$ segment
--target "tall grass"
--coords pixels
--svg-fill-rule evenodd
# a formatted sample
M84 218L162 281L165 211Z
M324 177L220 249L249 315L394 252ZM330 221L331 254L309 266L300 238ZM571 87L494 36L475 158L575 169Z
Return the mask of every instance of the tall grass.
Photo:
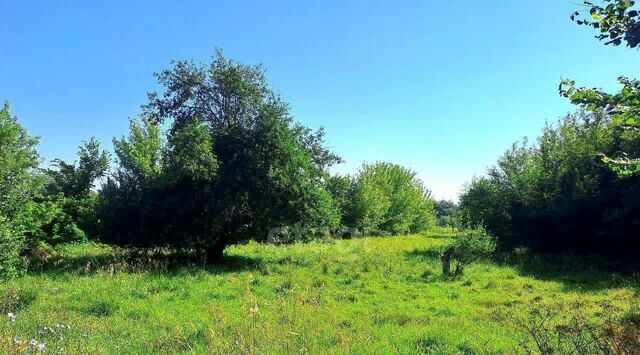
M557 309L577 303L587 319L597 320L605 311L612 314L625 314L636 296L634 289L607 272L568 266L558 275L558 265L540 260L534 266L523 263L495 263L485 260L469 266L462 277L453 280L440 276L439 253L450 241L449 234L433 233L427 235L369 238L277 246L252 243L228 248L223 266L206 267L187 251L175 254L160 250L153 253L135 253L94 244L67 246L60 249L58 259L33 268L29 274L0 285L0 306L5 313L13 312L17 318L12 322L6 317L0 320L0 353L38 351L28 343L33 339L46 347L46 352L81 353L273 353L292 352L315 353L518 353L529 339L525 331L517 326L517 320L527 318L531 303Z

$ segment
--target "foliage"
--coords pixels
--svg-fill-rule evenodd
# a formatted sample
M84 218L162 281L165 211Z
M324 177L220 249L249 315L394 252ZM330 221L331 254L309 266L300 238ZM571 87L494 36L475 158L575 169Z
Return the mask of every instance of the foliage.
M354 203L356 194L356 179L350 176L335 175L329 177L326 182L326 189L331 193L334 204L340 212L340 226L352 227L356 226L357 220Z
M89 236L96 237L98 220L96 213L97 197L97 193L91 192L82 198L70 198L61 193L36 198L37 203L33 204L33 208L30 213L34 217L33 221L34 225L30 229L32 232L32 242L42 241L54 246L61 243L79 242L88 240Z
M96 138L92 138L77 149L78 163L69 163L59 159L54 160L52 166L46 173L48 180L43 194L36 199L37 204L31 212L40 225L32 228L34 242L38 240L54 245L59 243L85 241L89 235L95 236L97 232L96 226L98 222L96 211L97 194L93 190L97 181L105 176L108 170L110 157L108 153L100 150L100 145Z
M187 61L174 62L174 67L157 75L159 81L165 88L164 94L149 93L149 104L144 106L142 123L132 122L129 138L113 141L120 167L103 188L100 208L103 225L101 240L112 243L145 247L168 246L206 250L211 260L219 259L226 245L250 239L265 240L271 228L301 224L308 228L334 229L339 223L339 214L324 183L328 167L340 159L323 147L323 131L314 132L293 122L286 103L269 89L261 66L242 65L228 60L219 52L209 65L197 65ZM169 119L171 123L166 145L162 144L159 122Z
M430 197L430 193L424 186L413 171L395 164L379 162L372 164L364 164L360 169L355 188L354 210L358 227L370 230L394 234L402 234L421 231L435 225L434 203Z
M159 126L147 120L138 121L131 119L129 136L113 140L114 149L117 160L117 169L108 179L100 191L98 207L98 214L100 221L100 241L126 245L128 242L132 245L146 244L141 241L150 238L151 231L147 229L155 226L144 220L146 215L152 215L155 202L150 200L150 194L153 188L158 185L162 171L161 162L162 145Z
M0 254L0 279L4 279L16 275L19 269L20 261L20 254L24 248L24 237L15 232L15 227L3 216L0 215L0 247L2 251Z
M448 227L452 228L457 226L458 222L457 220L458 216L458 206L455 202L448 200L440 200L435 203L435 210L437 221L438 226L444 227Z
M490 233L498 237L499 244L504 249L525 246L537 251L560 252L595 252L619 258L633 258L640 245L640 239L635 237L639 232L640 185L636 176L621 180L599 160L598 154L614 155L625 149L639 148L640 137L637 133L618 130L606 115L580 113L568 116L557 125L545 127L536 145L516 144L500 158L496 166L489 169L486 177L474 179L467 187L461 198L462 222L469 226L484 225Z
M640 81L621 77L617 80L624 86L618 94L609 94L597 89L579 88L575 87L575 82L570 80L565 80L561 83L560 90L562 95L569 98L572 103L579 105L589 111L594 112L602 111L611 116L614 124L623 129L630 130L632 134L636 134L640 129ZM611 158L607 155L603 153L603 160L607 163L618 173L622 176L628 176L636 174L640 172L640 160L629 156L633 156L635 152L621 151L618 158Z
M451 269L450 264L452 260L456 260L456 265L454 274L459 276L463 274L465 267L477 259L488 256L496 250L496 241L494 237L487 233L485 229L481 226L475 228L462 230L458 232L452 244L448 248L444 250L441 257L443 273L445 275L451 275Z
M583 4L590 9L588 17L579 17L581 14L578 10L571 15L571 19L579 25L583 25L591 27L599 31L601 33L595 37L607 45L619 46L624 40L629 48L637 48L640 44L640 21L639 12L634 7L636 1L628 0L603 0L603 5L601 6L590 1L584 1Z
M213 180L216 175L218 168L218 162L212 148L213 144L211 136L206 127L200 121L193 121L181 126L176 125L173 130L169 133L167 149L163 156L165 160L163 163L168 173L173 175L168 177L170 180L177 181L184 179L189 179L207 181Z
M109 154L105 151L100 151L100 144L95 138L91 138L89 141L80 146L77 154L79 159L77 165L68 163L60 159L55 159L52 165L55 169L48 169L47 174L50 178L50 182L47 186L47 193L54 195L60 193L67 197L78 199L86 197L93 189L97 180L105 176L109 166Z
M561 95L568 98L572 103L592 112L604 112L611 116L614 122L618 127L636 132L640 129L640 81L620 76L618 80L622 86L621 92L610 94L595 88L576 87L575 81L566 79L561 81L559 89ZM625 40L629 48L637 48L640 43L640 19L638 11L634 9L635 2L628 0L603 0L607 5L603 7L588 1L584 1L584 5L588 6L591 19L579 18L580 12L575 12L570 17L580 25L586 25L599 30L601 34L595 37L609 45L618 46ZM628 176L640 173L640 159L632 152L623 151L617 156L603 155L603 160L610 165L612 169L622 176Z
M29 231L25 228L25 224L31 217L28 212L32 205L32 199L39 191L42 185L42 179L37 173L39 158L36 148L39 139L30 136L27 132L17 121L16 117L11 116L9 104L5 103L0 112L0 251L0 278L4 278L15 274L18 269L19 256L26 247L26 235Z

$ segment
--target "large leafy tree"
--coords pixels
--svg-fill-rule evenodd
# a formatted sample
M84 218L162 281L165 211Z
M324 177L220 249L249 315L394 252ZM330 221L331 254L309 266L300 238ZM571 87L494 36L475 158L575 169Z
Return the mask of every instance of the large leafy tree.
M30 228L30 212L33 207L33 197L39 193L42 186L42 180L37 171L39 164L39 156L36 149L38 143L38 139L29 135L25 129L18 123L17 118L11 115L9 104L5 103L0 112L0 277L10 276L16 272L19 261L19 256L26 246L25 238Z
M640 81L621 76L617 79L623 88L617 93L611 94L595 88L577 87L574 80L563 80L560 85L560 94L570 99L571 102L593 112L602 111L610 115L616 125L622 129L636 131L640 130ZM617 46L624 43L631 48L638 48L640 44L640 17L634 1L628 0L604 0L599 4L589 1L584 1L584 5L588 11L583 12L577 11L570 16L577 24L591 27L600 33L595 37L606 45ZM603 154L603 160L621 175L626 176L640 173L640 160L638 156L630 154L625 151L621 155L612 157Z
M314 132L292 121L287 104L269 88L261 66L244 65L227 60L219 50L211 63L199 65L189 61L174 62L172 68L156 75L164 89L162 93L149 93L149 103L143 106L144 125L133 123L129 138L114 142L121 167L103 190L105 212L104 223L111 233L103 233L103 237L119 243L144 246L165 245L205 249L209 260L219 259L225 246L242 240L266 238L270 228L301 223L309 227L335 228L340 217L324 184L328 167L340 159L323 146L323 131ZM108 209L111 202L135 213L126 214L134 221L128 225L141 226L136 234L118 229L118 218L114 215L119 209ZM158 124L167 121L171 124L166 146L162 147Z

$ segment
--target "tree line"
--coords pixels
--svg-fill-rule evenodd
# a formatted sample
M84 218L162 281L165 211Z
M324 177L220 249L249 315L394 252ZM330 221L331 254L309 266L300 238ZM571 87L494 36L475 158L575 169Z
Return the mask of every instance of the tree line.
M580 107L580 111L563 119L557 125L546 125L534 146L524 142L516 144L500 158L495 166L489 169L485 177L476 178L467 186L460 199L460 215L463 223L484 226L498 237L502 249L524 246L539 251L592 253L616 258L637 259L640 243L640 124L640 81L622 76L617 79L623 88L617 93L611 94L596 88L578 87L573 80L565 79L560 82L559 93ZM640 14L631 0L605 0L601 2L583 1L583 8L569 17L579 25L589 27L597 31L595 38L609 46L625 45L630 48L638 48L640 41Z
M559 93L581 108L555 124L548 124L533 145L525 141L514 144L484 176L474 178L461 193L459 206L449 201L435 202L413 170L386 161L363 165L355 176L331 175L330 168L343 160L325 146L323 129L314 131L294 121L287 103L268 86L263 66L238 64L218 51L210 63L196 64L191 61L177 61L155 76L163 90L150 93L137 119L131 120L128 135L113 140L113 157L92 138L79 147L77 162L54 161L45 169L37 152L38 139L27 134L6 103L0 112L0 277L17 273L23 260L34 248L90 239L119 246L142 248L170 247L198 251L211 263L221 259L225 246L250 240L265 241L271 228L302 225L314 232L297 234L300 239L322 238L344 226L390 235L420 232L436 225L469 229L449 256L460 259L459 250L491 251L489 240L495 236L502 251L524 246L534 251L596 253L618 258L637 258L640 241L640 176L640 86L637 80L621 77L622 90L614 94L578 86L571 80L562 80ZM607 45L637 47L640 22L633 0L604 0L602 6L584 1L586 12L572 13L571 20L598 30L596 37Z
M265 241L271 228L299 224L315 231L313 235L302 235L304 239L323 238L344 225L379 234L401 234L421 231L435 225L434 203L429 192L413 171L395 164L383 162L363 165L356 176L335 176L328 169L343 159L325 147L323 130L314 131L295 122L286 103L270 89L261 66L241 64L227 59L219 50L211 62L199 65L189 61L174 61L171 68L155 75L165 91L151 93L138 118L131 120L128 135L113 140L114 156L103 150L94 138L79 147L77 162L54 160L47 169L42 168L37 150L38 139L30 136L11 114L7 103L0 114L0 224L0 275L10 275L18 271L21 259L35 247L90 239L114 245L141 248L167 247L194 250L204 255L209 262L219 261L226 245L251 240Z

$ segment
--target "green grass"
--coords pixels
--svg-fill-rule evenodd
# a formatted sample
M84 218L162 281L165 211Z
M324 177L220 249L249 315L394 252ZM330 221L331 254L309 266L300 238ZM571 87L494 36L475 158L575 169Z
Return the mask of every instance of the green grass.
M282 246L251 244L227 248L225 265L209 268L199 265L175 266L171 255L153 258L124 256L108 247L92 244L63 247L56 265L45 265L0 286L0 301L4 315L0 322L0 352L24 352L32 338L46 345L46 352L83 353L280 353L284 352L321 353L517 353L525 335L514 325L516 320L526 316L528 307L533 304L559 308L577 304L590 318L599 319L606 312L624 312L637 295L620 277L595 270L584 270L566 261L560 264L539 260L499 265L488 261L471 264L460 279L447 280L441 277L438 253L450 238L433 234L422 236L371 238ZM5 314L11 310L18 318L12 323Z

